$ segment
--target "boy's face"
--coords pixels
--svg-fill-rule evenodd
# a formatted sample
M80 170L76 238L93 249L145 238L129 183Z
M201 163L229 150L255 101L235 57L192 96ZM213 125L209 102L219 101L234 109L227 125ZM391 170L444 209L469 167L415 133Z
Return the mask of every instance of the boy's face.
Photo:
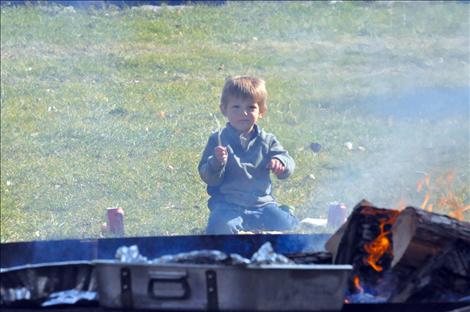
M254 125L260 117L262 119L262 113L260 113L259 105L250 98L234 97L229 97L228 101L226 105L227 106L221 105L220 108L223 114L227 117L229 122L233 127L239 131L244 133L248 133L252 130Z

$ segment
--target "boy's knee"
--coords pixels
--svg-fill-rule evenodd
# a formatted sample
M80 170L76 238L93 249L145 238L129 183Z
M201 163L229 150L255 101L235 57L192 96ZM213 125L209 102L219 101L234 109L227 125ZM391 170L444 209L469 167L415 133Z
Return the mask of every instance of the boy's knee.
M231 234L229 227L225 224L208 224L205 234L208 235L229 234Z
M228 221L223 221L219 220L215 222L209 222L207 227L206 230L206 234L210 235L221 234L236 234L243 230L243 225L242 227L243 220L240 216L235 218Z
M295 228L298 224L298 218L293 214L291 209L284 209L276 205L271 206L266 208L268 208L266 212L269 217L267 216L270 221L270 224L273 228L273 230L291 230Z

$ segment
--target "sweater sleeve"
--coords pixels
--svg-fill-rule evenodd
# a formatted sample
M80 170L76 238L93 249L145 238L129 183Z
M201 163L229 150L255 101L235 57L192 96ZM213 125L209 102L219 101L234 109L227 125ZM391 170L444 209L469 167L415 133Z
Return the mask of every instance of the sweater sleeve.
M225 165L221 165L217 160L214 155L214 149L217 145L217 134L212 134L209 138L208 142L204 150L200 161L198 167L199 174L202 180L209 186L216 186L220 184L223 180L225 169Z
M285 179L289 177L294 171L295 167L295 162L294 160L283 147L276 138L277 137L273 136L271 141L269 155L270 153L270 158L275 158L282 162L282 163L285 167L285 171L280 175L277 177L280 179Z

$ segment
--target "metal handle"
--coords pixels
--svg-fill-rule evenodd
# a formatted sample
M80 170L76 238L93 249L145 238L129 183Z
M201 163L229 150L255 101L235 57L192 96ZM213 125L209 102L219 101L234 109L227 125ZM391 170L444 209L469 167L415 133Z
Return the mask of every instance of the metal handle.
M190 294L190 289L187 278L187 274L167 274L171 272L162 272L162 274L151 274L153 277L149 281L148 290L148 294L150 298L161 300L183 300L189 298Z
M127 267L123 267L120 272L121 284L121 301L123 308L130 309L133 307L132 286L131 270Z
M217 311L218 309L218 298L217 279L217 275L215 270L209 270L207 271L206 272L207 302L207 310L210 311Z

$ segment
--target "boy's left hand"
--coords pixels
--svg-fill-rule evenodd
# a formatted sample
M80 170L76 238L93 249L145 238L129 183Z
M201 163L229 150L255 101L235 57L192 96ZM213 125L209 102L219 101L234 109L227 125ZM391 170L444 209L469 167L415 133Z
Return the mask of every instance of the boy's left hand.
M270 170L277 176L281 175L285 170L285 167L280 160L279 160L275 158L271 159L267 166L268 169Z

